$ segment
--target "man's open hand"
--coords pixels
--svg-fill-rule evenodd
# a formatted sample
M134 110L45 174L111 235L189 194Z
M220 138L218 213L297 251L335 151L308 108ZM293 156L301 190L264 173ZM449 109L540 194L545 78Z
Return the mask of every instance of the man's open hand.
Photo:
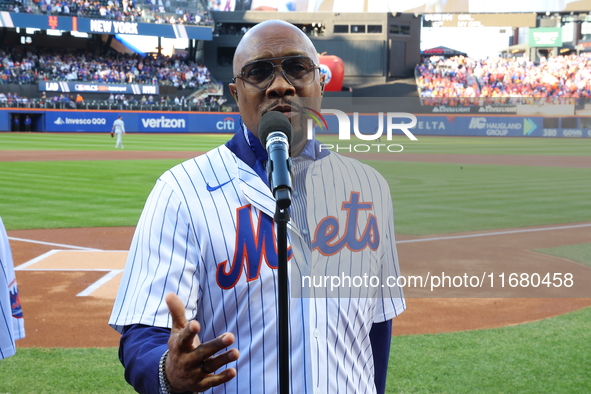
M236 370L232 368L225 369L219 373L213 373L225 365L238 359L240 352L236 349L232 349L218 355L214 355L234 343L235 339L233 333L225 333L209 342L201 343L198 336L200 329L200 324L196 320L186 321L184 304L173 292L166 295L166 300L172 319L172 326L171 335L168 342L169 354L166 360L165 371L173 392L180 392L191 391L202 392L212 387L220 385L230 380L236 376Z

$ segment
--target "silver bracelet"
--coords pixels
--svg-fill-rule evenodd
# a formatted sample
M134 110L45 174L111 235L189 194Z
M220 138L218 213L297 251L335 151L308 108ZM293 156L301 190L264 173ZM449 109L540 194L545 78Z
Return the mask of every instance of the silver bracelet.
M170 394L172 393L170 384L166 376L165 369L166 360L169 354L169 350L166 351L161 358L159 364L159 394Z

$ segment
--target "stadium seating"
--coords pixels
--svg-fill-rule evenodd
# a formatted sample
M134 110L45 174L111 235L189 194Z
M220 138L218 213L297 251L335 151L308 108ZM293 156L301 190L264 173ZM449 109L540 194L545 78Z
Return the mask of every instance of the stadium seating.
M555 103L571 103L581 98L587 101L591 98L591 53L578 55L559 56L541 60L540 65L523 58L490 58L477 60L467 57L459 56L448 58L436 56L426 58L415 70L416 82L424 105L459 105L488 104L493 103L530 104L541 99Z
M148 1L143 5L133 0L96 0L92 1L78 0L70 0L32 1L28 7L23 7L21 2L16 0L0 0L0 11L21 12L60 16L75 16L96 19L107 19L123 21L135 21L150 23L158 20L162 23L169 23L170 18L162 18L163 14L159 5L163 0ZM174 9L180 7L183 11L181 15L174 12L164 16L175 16L175 23L211 26L213 22L211 15L200 1L187 2L183 1L174 1L168 8Z
M189 60L179 55L171 57L160 55L143 57L137 54L112 54L99 56L86 52L78 52L54 50L40 50L36 51L32 48L11 47L0 51L0 82L7 84L37 84L40 80L55 81L80 81L110 83L156 83L160 85L172 85L181 89L195 89L213 82L209 70L204 66Z

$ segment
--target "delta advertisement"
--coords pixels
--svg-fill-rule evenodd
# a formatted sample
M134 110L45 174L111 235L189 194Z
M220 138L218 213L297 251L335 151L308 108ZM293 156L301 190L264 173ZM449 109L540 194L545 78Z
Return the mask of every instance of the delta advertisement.
M387 113L382 113L380 126L380 118L378 114L373 115L361 114L349 116L350 126L353 132L357 131L362 134L379 134L385 137L388 132L394 135L403 135L402 129L406 128L414 135L468 136L519 137L544 137L543 118L539 117L513 117L491 116L443 116L415 115L404 113L391 114ZM336 115L328 114L323 109L322 114L327 126L320 129L316 127L316 132L335 134L339 132L341 127Z
M328 113L329 109L323 109L314 128L316 133L335 134L341 134L340 127L348 127L352 139L355 134L373 135L375 138L399 135L404 136L406 130L416 136L424 135L437 136L473 136L496 137L566 137L574 138L591 137L591 123L584 118L576 118L578 128L544 128L544 117L504 116L469 116L465 115L453 116L414 115L409 113L381 113L381 124L379 114L348 114L349 123L345 125L335 114Z
M494 116L418 116L418 121L416 126L412 131L417 135L434 135L467 136L508 137L572 137L576 138L587 137L591 137L591 129L584 129L579 122L579 128L544 128L544 117L524 117L516 116L512 117Z
M574 123L578 128L544 128L544 117L507 116L429 115L415 115L408 113L382 113L381 117L377 114L350 114L344 117L350 122L342 126L350 128L344 132L355 139L355 133L385 137L389 134L403 136L405 129L414 135L449 136L522 137L569 137L574 138L591 137L591 122L584 118L569 118L571 127ZM65 111L2 110L0 114L0 130L7 131L11 129L11 119L15 116L33 115L36 131L59 132L110 132L113 122L122 115L127 132L158 133L234 133L240 129L240 117L238 113L143 112L121 111ZM340 134L341 123L336 115L323 111L318 123L312 125L316 134Z

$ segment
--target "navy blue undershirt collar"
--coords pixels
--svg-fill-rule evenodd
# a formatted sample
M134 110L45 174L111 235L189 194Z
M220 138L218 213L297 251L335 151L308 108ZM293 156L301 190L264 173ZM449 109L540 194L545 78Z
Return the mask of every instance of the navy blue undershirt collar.
M256 136L249 131L243 124L240 130L238 130L232 138L226 143L226 147L256 172L259 176L268 186L268 181L265 167L268 159L268 155L266 150ZM309 140L300 155L306 156L314 160L318 160L327 156L330 151L326 149L320 150L320 143L316 140Z

